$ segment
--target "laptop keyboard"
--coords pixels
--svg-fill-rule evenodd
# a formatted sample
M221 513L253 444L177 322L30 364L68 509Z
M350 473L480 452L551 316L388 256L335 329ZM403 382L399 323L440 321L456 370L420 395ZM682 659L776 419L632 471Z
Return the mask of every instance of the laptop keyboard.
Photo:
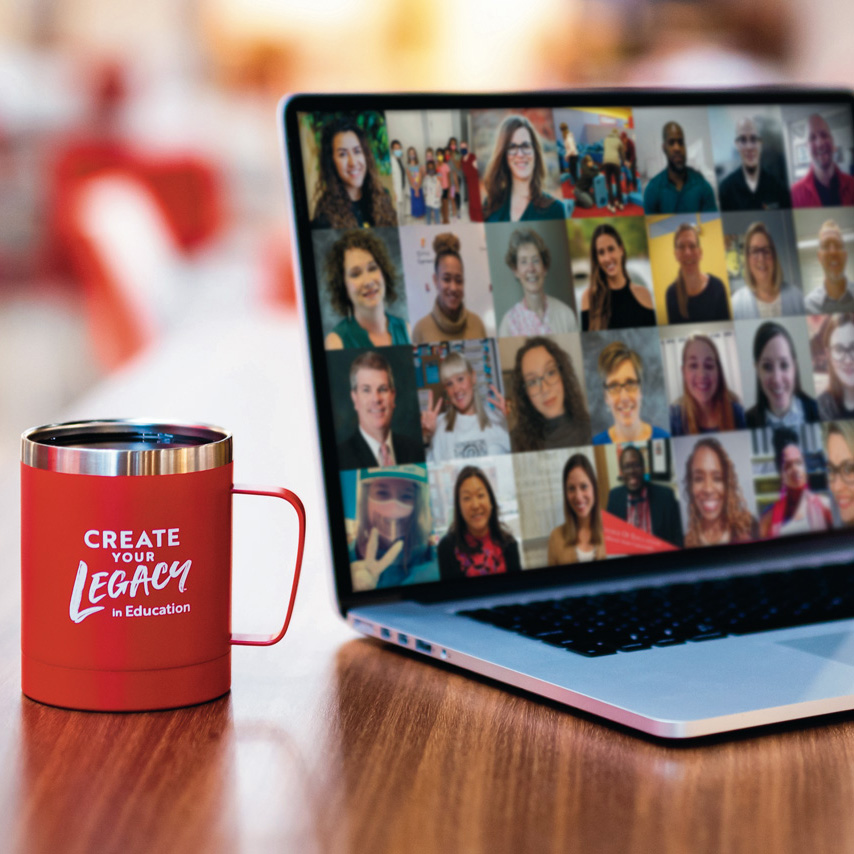
M585 656L592 657L707 640L854 617L854 587L851 567L831 567L779 572L691 583L679 583L585 596L576 596L462 611L461 615Z

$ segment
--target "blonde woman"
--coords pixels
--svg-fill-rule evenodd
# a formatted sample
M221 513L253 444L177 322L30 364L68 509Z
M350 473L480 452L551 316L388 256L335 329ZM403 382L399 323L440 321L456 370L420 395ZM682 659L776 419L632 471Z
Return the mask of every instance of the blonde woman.
M714 275L702 272L700 265L703 255L698 228L689 223L681 223L674 233L674 253L680 268L676 279L668 288L665 294L668 323L700 322L732 319L725 284Z
M549 538L547 563L551 566L598 560L606 558L604 533L595 470L585 454L573 454L564 466L562 481L565 523L552 530Z

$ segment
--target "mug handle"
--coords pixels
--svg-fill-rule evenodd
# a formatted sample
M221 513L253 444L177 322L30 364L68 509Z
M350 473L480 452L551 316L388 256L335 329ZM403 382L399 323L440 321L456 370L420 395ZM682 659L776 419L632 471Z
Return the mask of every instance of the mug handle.
M231 634L230 642L234 645L267 646L278 643L286 633L292 615L300 574L303 555L305 538L305 512L303 504L297 495L289 490L278 487L260 487L234 484L231 489L232 494L256 495L280 498L290 503L296 512L299 522L298 541L293 583L284 624L278 634L274 635L248 634Z

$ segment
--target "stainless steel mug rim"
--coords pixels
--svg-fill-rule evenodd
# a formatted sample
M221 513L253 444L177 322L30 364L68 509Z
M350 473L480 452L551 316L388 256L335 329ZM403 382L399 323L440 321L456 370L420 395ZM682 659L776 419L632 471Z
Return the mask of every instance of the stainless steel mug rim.
M209 470L232 462L232 435L224 429L211 425L148 420L107 419L45 425L25 431L22 435L22 462L30 467L62 473L110 476L178 474Z

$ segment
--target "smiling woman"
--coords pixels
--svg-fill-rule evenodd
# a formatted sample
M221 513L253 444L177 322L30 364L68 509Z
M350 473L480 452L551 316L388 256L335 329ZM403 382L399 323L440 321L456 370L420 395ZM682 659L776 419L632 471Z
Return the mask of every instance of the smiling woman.
M570 457L564 467L562 480L564 495L564 524L554 529L549 537L548 562L550 566L605 559L606 555L603 525L595 470L587 457L579 453Z

